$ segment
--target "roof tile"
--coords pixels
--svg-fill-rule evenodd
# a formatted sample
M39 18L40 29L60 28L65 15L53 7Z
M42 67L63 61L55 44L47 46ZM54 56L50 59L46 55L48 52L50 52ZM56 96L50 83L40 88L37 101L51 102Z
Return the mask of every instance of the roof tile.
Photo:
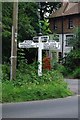
M61 7L57 10L55 12L51 12L53 13L48 17L51 18L63 16L69 15L76 14L80 13L80 2L78 3L72 3L68 2L64 4L63 3L62 7Z

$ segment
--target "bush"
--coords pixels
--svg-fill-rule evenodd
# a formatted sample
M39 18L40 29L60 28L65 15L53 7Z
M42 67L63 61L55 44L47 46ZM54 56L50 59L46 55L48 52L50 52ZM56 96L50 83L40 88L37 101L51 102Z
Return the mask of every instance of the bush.
M17 71L17 76L16 80L13 81L13 84L16 86L21 86L27 84L25 83L30 83L41 84L46 82L47 83L51 82L52 81L63 80L63 77L61 73L56 70L54 71L55 70L47 71L49 70L45 71L44 71L42 76L38 76L36 72L35 74L34 70L33 72L29 71L25 73L21 73L20 71ZM30 72L30 73L29 74L29 72Z
M2 102L2 85L0 80L0 102Z
M80 68L77 68L73 71L73 75L72 73L73 78L76 78L80 79Z
M10 65L6 64L8 65L5 64L3 65L2 66L2 80L9 80L10 78Z
M66 83L64 81L62 74L57 70L52 70L48 71L48 70L43 71L43 76L39 77L37 74L37 67L36 63L31 65L23 64L22 64L17 71L17 75L16 80L10 81L7 79L3 80L2 87L3 85L2 90L3 94L2 95L2 101L5 102L13 102L22 101L35 100L44 99L55 98L64 97L72 94L68 88ZM2 77L5 78L7 77Z
M56 62L54 62L53 67L53 69L58 71L59 72L65 77L68 75L68 71L69 71L67 67L63 65Z
M73 50L70 51L70 53L68 53L66 57L66 61L65 65L68 71L68 75L69 73L71 77L76 78L80 78L80 69L79 71L80 63L80 28L77 28L75 34L74 38L71 40L71 43L73 47Z
M76 69L79 65L80 67L80 51L76 50L72 50L67 56L65 66L71 71L75 70L75 67Z
M80 51L76 50L72 50L67 56L66 61L66 63L64 64L66 71L67 74L65 75L69 77L70 76L72 78L78 78L79 76L79 70L76 70L79 68L80 64Z
M67 97L65 96L71 95L71 93L67 87L67 85L64 81L60 80L59 81L55 82L57 81L53 81L48 83L45 82L41 84L37 84L37 85L34 83L25 83L27 84L20 86L22 87L17 86L13 86L15 85L11 82L7 81L3 83L3 93L2 98L3 102L12 102L25 101L45 99L54 98Z

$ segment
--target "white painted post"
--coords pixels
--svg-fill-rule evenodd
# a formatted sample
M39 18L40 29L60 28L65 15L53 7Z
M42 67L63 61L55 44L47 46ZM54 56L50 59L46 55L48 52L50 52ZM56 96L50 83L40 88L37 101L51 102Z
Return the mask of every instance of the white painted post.
M43 43L41 41L41 37L38 38L39 42L38 53L38 63L39 61L38 70L38 76L42 76L42 55Z
M38 70L38 76L42 76L42 50L44 49L49 50L50 49L55 50L53 49L58 50L60 49L59 43L55 42L48 42L44 43L43 41L45 40L41 38L43 37L41 36L39 36L38 38L37 36L38 42L36 43L30 40L24 41L23 43L19 43L19 48L38 48L38 63L39 61Z

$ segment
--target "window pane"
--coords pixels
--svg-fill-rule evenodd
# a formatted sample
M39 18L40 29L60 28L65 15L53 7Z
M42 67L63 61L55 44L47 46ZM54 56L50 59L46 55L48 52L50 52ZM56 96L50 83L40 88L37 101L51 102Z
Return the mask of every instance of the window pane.
M73 36L74 35L66 35L66 46L71 46L70 42L71 43L70 41L72 40Z
M55 19L54 21L54 30L58 29L57 28L57 23Z
M73 28L73 19L69 18L68 22L68 26L69 30L71 28Z

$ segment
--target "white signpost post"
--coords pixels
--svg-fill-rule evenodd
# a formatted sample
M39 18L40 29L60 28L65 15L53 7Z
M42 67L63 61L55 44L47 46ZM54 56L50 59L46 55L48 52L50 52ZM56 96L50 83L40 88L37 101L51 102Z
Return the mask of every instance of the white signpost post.
M33 38L37 40L37 42L33 42L32 40L25 40L24 42L20 43L19 44L19 48L38 48L38 63L39 61L38 70L38 76L42 76L42 51L43 49L48 50L50 49L58 51L60 48L60 43L55 41L49 41L49 36L41 36ZM35 41L35 40L34 39L34 41Z

